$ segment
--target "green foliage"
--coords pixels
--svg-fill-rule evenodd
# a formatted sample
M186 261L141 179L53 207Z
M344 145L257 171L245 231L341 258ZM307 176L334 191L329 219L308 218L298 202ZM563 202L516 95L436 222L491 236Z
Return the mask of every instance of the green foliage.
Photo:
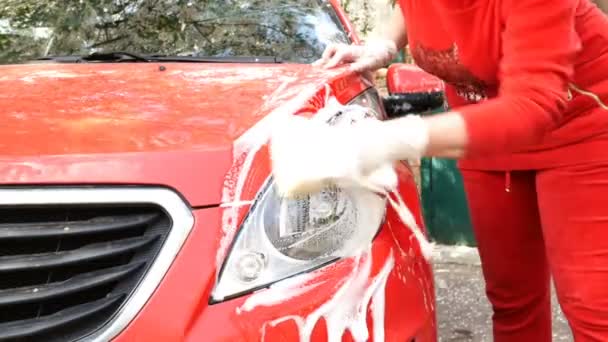
M336 18L317 0L100 0L2 0L0 4L0 62L16 62L47 55L78 55L107 51L127 51L145 54L224 56L278 56L287 60L308 61L317 58L328 41L345 41L346 37L337 26ZM326 36L320 36L316 25L322 25Z
M374 3L378 3L377 1L361 0L341 0L340 2L342 7L347 13L359 33L365 36L373 30L376 23L372 22L373 17L371 14L374 10ZM396 5L396 0L380 0L385 1L393 7Z

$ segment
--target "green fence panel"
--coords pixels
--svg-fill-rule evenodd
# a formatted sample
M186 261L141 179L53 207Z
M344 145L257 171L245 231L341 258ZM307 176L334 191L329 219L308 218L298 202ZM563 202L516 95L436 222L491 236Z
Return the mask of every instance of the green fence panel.
M435 158L424 158L421 162L421 192L424 217L429 234L434 241L442 244L475 246L476 244L473 234L466 197L461 176L454 160Z
M403 63L405 60L405 55L403 50L400 50L395 57L389 64L389 65L395 63Z

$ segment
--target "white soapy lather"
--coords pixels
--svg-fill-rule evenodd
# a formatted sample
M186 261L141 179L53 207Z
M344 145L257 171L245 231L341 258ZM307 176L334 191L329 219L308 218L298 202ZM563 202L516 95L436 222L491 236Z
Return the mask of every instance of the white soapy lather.
M287 117L291 117L296 111L304 106L317 92L316 87L299 88L299 95L290 99L279 105L253 127L248 130L233 143L233 163L227 174L222 192L222 203L236 203L241 202L242 191L257 152L270 140L275 122L281 122ZM222 228L223 234L216 257L216 268L219 270L237 230L237 221L239 206L228 206L222 215ZM296 78L286 78L270 97L277 101L281 93L288 98L285 91Z
M292 197L317 192L329 185L334 184L346 187L357 186L365 179L369 182L378 182L377 187L387 186L392 190L396 185L396 177L391 177L392 162L385 158L385 153L380 150L369 134L377 126L381 124L379 120L367 117L360 118L361 113L367 113L363 107L355 106L350 107L341 105L334 108L333 114L340 116L338 124L332 125L322 118L327 110L312 119L296 116L289 117L274 128L270 146L274 179L280 194L285 197Z
M424 122L415 117L401 119L399 123L387 129L378 126L386 123L368 116L365 107L340 104L336 101L327 105L312 119L296 116L289 116L274 128L271 140L271 154L274 178L279 194L285 197L295 197L305 194L315 193L332 184L342 187L362 188L386 197L389 204L397 213L402 222L411 229L425 258L430 259L432 252L432 246L425 237L411 212L397 191L398 178L391 158L397 155L415 155L425 148L428 140ZM341 118L338 123L333 125L327 123L338 114ZM394 139L377 136L385 132L392 135ZM398 135L401 128L404 132L405 138Z
M355 257L352 271L329 300L308 314L303 316L291 315L278 318L266 323L262 328L262 341L264 341L265 332L268 326L272 327L287 321L293 321L298 328L300 342L310 342L313 330L322 317L327 325L328 342L340 342L345 332L350 331L355 342L364 342L369 340L370 336L366 319L369 306L374 324L373 335L374 341L384 341L384 332L385 294L388 278L395 265L394 257L391 253L378 273L372 277L372 252L368 249ZM283 302L314 290L316 284L306 285L309 278L305 277L299 281L287 281L283 284L278 284L268 289L254 294L238 309L237 313L251 311L260 306L267 306Z
M425 257L430 257L431 246L425 238L417 224L415 219L397 192L397 175L391 162L381 163L364 175L358 171L356 149L348 149L349 142L366 143L360 139L356 139L325 147L337 158L347 162L346 173L343 168L336 167L333 159L323 168L315 170L313 164L306 166L301 159L317 160L308 145L317 134L327 134L324 138L331 139L336 130L331 129L327 130L327 119L339 112L356 122L364 113L359 106L343 106L333 98L327 98L323 109L317 113L314 120L308 120L289 114L272 118L270 137L273 162L274 181L282 188L293 186L300 191L323 189L315 177L331 174L336 179L324 179L329 182L337 182L341 185L360 188L385 196L388 202L397 212L402 222L411 229ZM332 298L306 316L288 316L275 319L265 324L261 332L264 337L266 327L276 325L292 319L298 327L301 342L309 342L313 330L318 320L325 317L330 342L339 342L344 332L350 330L356 342L369 340L366 319L368 304L370 306L374 323L373 340L380 341L384 340L385 288L395 262L392 253L380 272L369 282L371 274L371 244L366 245L367 251L360 251L351 274L340 287ZM312 291L320 284L311 279L311 273L285 280L252 295L236 313L241 313L252 310L260 306L272 306ZM230 196L233 204L239 204L241 186L236 185L236 196ZM414 145L419 149L425 143L422 134ZM253 153L261 146L256 138L255 143L248 153ZM249 163L245 165L239 174L239 180L248 169ZM420 128L413 125L409 130L414 131ZM364 122L371 124L378 124L373 120ZM302 125L290 125L299 121ZM310 171L314 177L307 178ZM225 236L226 241L234 235ZM260 136L258 128L255 136ZM261 133L268 132L262 128ZM305 180L302 184L299 177Z

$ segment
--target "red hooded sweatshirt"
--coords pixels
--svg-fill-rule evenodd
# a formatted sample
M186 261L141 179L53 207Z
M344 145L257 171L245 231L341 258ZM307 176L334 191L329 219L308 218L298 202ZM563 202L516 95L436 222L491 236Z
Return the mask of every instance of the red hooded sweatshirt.
M589 0L400 0L400 5L405 17L410 50L415 61L421 68L445 81L447 98L451 108L463 114L469 137L468 156L460 162L461 168L497 170L535 169L608 160L608 18Z

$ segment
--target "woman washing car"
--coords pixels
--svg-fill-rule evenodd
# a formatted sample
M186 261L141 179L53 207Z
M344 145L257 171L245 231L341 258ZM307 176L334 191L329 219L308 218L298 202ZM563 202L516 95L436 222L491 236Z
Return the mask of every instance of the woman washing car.
M482 262L488 297L494 309L494 341L551 341L550 276L554 278L560 302L577 341L608 341L608 18L588 0L400 0L401 11L390 24L390 32L384 39L371 41L362 46L337 45L328 47L318 65L329 68L344 64L358 72L370 72L386 65L407 42L413 58L420 67L444 80L451 112L423 118L412 116L371 125L355 125L320 136L308 149L309 155L331 163L332 172L344 168L343 172L367 173L388 162L430 156L459 159ZM326 146L337 146L349 152L334 159L327 155L339 149Z

